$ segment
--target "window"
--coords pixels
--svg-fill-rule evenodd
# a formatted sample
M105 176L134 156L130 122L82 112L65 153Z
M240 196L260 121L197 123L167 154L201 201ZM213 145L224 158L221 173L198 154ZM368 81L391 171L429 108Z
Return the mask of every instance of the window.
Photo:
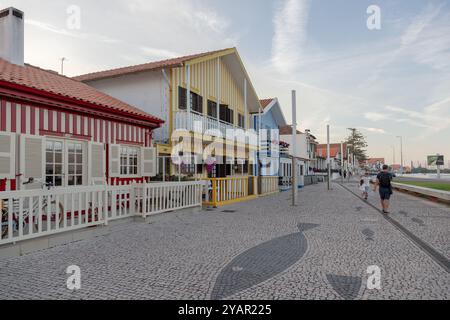
M68 165L68 186L79 186L83 185L83 146L81 142L73 142L71 141L67 143Z
M228 123L233 124L234 124L234 111L230 109L228 109Z
M241 114L238 114L238 126L242 128L245 128L245 116Z
M234 111L231 109L230 109L228 105L222 104L220 106L220 120L227 123L234 124Z
M203 113L203 97L194 92L190 91L190 98L191 110L199 113ZM179 87L178 92L179 90L179 109L182 110L187 110L187 89L183 88L184 87Z
M121 175L137 175L138 173L138 163L139 149L136 147L121 146L120 159L120 171Z
M191 100L192 110L201 114L203 114L203 97L193 92L191 92Z
M186 102L187 96L187 91L185 88L179 87L179 91L178 95L179 99L179 109L182 110L186 110L187 108L187 100Z
M53 140L49 139L46 143L46 158L45 181L55 187L64 186L81 186L85 184L85 173L84 169L85 157L85 147L84 142L80 141L64 140Z
M227 122L227 120L228 106L223 104L220 104L219 114L221 122L222 121Z
M217 103L210 100L208 100L207 105L208 116L212 117L213 118L217 119Z
M54 141L48 140L46 144L46 182L54 186L63 186L63 142L59 141Z

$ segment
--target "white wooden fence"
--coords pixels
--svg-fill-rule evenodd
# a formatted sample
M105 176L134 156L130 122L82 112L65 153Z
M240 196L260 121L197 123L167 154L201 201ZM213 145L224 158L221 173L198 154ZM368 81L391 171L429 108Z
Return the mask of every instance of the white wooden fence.
M204 182L175 182L134 184L117 186L89 186L73 188L57 188L49 190L31 190L4 192L0 192L1 229L0 240L0 245L6 244L99 225L106 225L109 221L136 216L147 216L202 205L202 195Z
M278 176L263 176L261 177L260 178L260 195L270 194L272 193L279 192L280 189L279 184L279 180L280 180Z

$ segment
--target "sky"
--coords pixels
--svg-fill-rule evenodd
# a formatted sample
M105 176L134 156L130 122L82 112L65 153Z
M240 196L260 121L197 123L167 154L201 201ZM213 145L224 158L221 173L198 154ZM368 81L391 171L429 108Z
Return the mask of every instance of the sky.
M339 143L349 134L348 128L358 128L367 137L369 156L385 158L391 164L395 155L396 164L400 162L400 135L403 139L404 164L425 165L426 155L443 154L450 166L450 0L444 0L251 0L95 0L0 0L0 8L13 6L25 12L25 61L39 67L60 71L60 58L66 57L64 73L70 76L96 71L229 47L237 47L260 98L278 97L288 122L292 123L291 90L297 90L298 122L301 130L310 129L322 144L326 141L326 125L331 125L331 140ZM380 8L380 29L370 30L366 24L373 14L367 10L372 4Z

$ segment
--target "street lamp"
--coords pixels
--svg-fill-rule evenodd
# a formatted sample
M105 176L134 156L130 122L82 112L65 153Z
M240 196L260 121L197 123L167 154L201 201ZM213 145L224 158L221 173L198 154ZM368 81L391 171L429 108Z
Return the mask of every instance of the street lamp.
M396 161L395 150L395 146L392 146L393 152L393 164L394 166Z
M402 168L404 168L403 164L404 166L403 159L403 138L402 136L398 136L396 137L400 139L401 149L401 174L403 174L404 169Z

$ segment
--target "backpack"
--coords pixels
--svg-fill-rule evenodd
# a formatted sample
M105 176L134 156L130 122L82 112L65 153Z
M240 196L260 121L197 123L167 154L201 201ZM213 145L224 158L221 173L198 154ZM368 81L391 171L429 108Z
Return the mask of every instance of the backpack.
M391 175L388 173L381 173L378 177L379 183L380 181L380 186L384 188L390 188L391 186Z

